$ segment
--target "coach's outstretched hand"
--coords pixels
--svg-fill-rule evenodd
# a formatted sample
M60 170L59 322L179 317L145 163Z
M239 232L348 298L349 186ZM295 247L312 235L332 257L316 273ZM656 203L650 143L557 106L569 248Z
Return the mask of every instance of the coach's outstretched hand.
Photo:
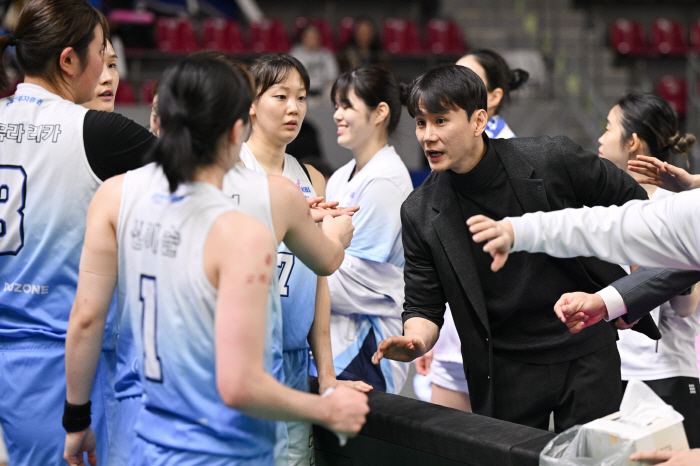
M488 241L483 250L491 255L494 259L491 266L491 270L495 272L501 269L507 260L509 252L513 245L514 235L513 229L511 223L506 219L499 221L495 221L483 215L472 216L466 221L470 231L473 235L473 240L478 243Z
M323 202L324 197L312 197L307 199L314 222L319 223L327 216L338 217L336 216L347 215L351 216L360 209L360 206L348 207L339 207L339 202L335 201L331 202Z
M404 336L394 336L381 341L378 345L377 351L372 357L372 362L376 365L383 358L404 362L410 362L423 355L427 352L426 346L420 338L412 338Z
M636 160L628 160L628 166L629 170L647 177L639 180L639 183L651 184L676 193L700 187L700 177L689 173L683 169L662 161L654 157L641 155L637 155Z
M324 424L325 427L333 431L353 437L360 431L366 420L366 416L369 411L367 395L356 390L343 385L339 385L334 388L333 392L323 398L323 402L328 404L329 409Z
M89 427L83 431L67 433L64 449L64 460L71 466L84 466L83 452L88 452L88 463L93 466L97 465L96 442L96 438L92 428Z

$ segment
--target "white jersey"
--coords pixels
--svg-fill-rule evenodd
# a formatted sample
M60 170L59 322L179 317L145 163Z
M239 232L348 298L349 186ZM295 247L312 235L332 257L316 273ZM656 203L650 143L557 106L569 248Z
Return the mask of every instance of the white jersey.
M130 316L137 352L142 356L141 373L144 391L144 408L140 411L136 424L137 433L150 442L167 447L240 458L253 458L271 452L275 439L275 423L252 418L228 407L222 401L216 388L214 326L217 291L207 278L202 261L206 240L213 224L222 214L237 209L231 199L211 184L196 182L182 184L172 195L162 170L153 163L140 169L128 172L124 180L117 231L119 251L119 295L125 312ZM271 373L273 364L271 326L266 324L265 369ZM266 318L270 321L272 306L268 305Z
M283 324L283 347L285 351L305 349L308 347L307 336L314 320L317 277L313 271L295 257L283 242L278 246L278 265L280 294L282 306ZM282 175L296 184L306 198L315 197L316 193L309 178L299 162L292 155L284 154L284 166ZM264 175L266 173L246 144L241 147L240 157L246 167Z
M695 348L695 340L700 330L697 311L693 315L686 317L677 316L669 301L650 312L663 337L656 342L637 332L620 330L618 344L621 360L621 374L623 380L656 380L674 377L687 377L698 378L697 355ZM670 192L657 187L650 199L656 201L674 195Z
M78 281L78 268L85 230L85 221L90 200L101 183L90 167L86 155L83 136L84 119L88 110L35 85L23 83L19 85L14 96L0 100L0 310L1 317L0 338L22 338L39 336L64 340ZM113 326L109 322L104 341L104 348L114 348Z
M326 197L348 207L360 205L360 210L351 218L355 229L352 242L339 269L328 280L331 296L331 339L336 372L341 378L362 379L382 390L397 393L401 390L407 374L407 364L387 361L380 364L381 374L362 356L369 347L390 336L400 335L402 330L401 316L404 294L403 268L404 264L403 246L401 236L400 206L412 190L412 183L407 169L392 146L384 146L354 177L355 159L336 171L328 182Z

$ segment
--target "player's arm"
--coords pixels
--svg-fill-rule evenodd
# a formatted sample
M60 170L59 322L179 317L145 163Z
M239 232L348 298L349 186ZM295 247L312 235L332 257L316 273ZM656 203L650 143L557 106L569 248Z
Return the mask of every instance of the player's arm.
M290 250L306 265L318 275L326 276L331 274L341 265L344 255L344 248L348 246L352 237L353 227L349 216L342 216L334 218L330 216L325 217L322 224L322 230L317 227L313 219L307 202L297 187L288 179L278 176L270 176L269 179L273 221L277 237L282 239Z
M251 416L265 419L296 420L317 423L336 431L356 434L364 423L368 408L365 394L341 387L325 398L294 390L283 385L263 370L263 357L265 337L265 311L271 277L274 272L276 251L274 238L262 224L251 218L236 212L230 212L221 216L211 229L205 247L204 265L210 280L218 289L215 323L215 334L217 387L222 400L229 406Z
M317 223L322 222L325 216L330 215L334 217L342 215L352 215L360 209L359 205L350 207L339 206L339 202L334 200L325 200L325 180L322 174L312 166L308 164L304 164L308 172L317 197L313 198L307 198L313 219ZM318 189L322 185L324 189Z
M66 354L65 359L67 395L65 400L75 408L67 406L66 415L68 422L65 424L68 430L64 452L64 457L70 466L82 464L83 451L89 451L88 457L91 462L96 461L94 435L89 427L89 416L85 427L73 421L81 418L84 407L90 400L91 391L101 351L106 320L117 279L117 253L116 226L119 210L123 177L120 176L107 181L99 188L90 205L87 217L85 238L81 257L79 277L75 300L71 311L66 339Z

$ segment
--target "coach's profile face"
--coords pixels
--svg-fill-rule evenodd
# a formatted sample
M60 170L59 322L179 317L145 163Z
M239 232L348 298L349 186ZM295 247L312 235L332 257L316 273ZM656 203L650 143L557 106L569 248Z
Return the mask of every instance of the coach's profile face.
M471 170L481 157L482 143L482 136L488 117L486 111L482 109L476 109L469 118L466 111L459 107L438 114L432 113L421 107L420 113L415 115L416 125L416 135L432 170L437 171L452 170L457 173L465 173Z

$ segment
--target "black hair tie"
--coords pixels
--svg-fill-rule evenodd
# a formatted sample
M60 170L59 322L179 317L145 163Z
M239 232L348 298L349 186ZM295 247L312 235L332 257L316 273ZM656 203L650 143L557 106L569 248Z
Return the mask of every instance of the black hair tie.
M15 34L11 32L6 36L8 39L8 46L15 46L17 45L19 41L15 35Z

